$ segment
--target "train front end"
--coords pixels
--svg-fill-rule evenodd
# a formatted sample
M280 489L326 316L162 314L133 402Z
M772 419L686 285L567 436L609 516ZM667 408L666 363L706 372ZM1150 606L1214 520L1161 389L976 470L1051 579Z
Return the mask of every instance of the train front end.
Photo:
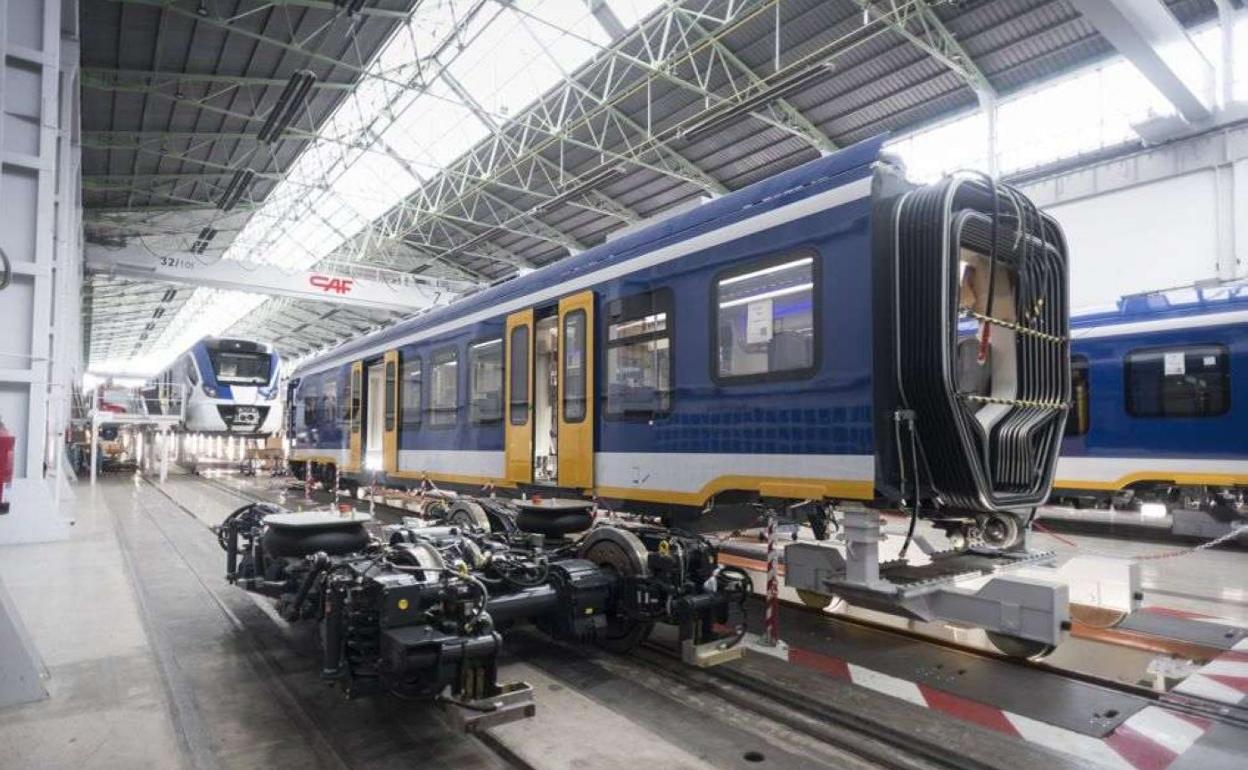
M959 173L930 186L908 187L884 170L876 174L877 216L874 254L877 276L876 418L878 486L902 509L935 521L957 543L1007 549L1018 546L1034 508L1045 502L1051 490L1070 397L1067 248L1059 225L1017 190L979 174Z
M195 433L238 435L250 437L264 437L277 433L282 423L279 381L280 359L269 345L245 340L218 338L208 338L196 344L191 351L201 380L194 384L187 406L187 431Z

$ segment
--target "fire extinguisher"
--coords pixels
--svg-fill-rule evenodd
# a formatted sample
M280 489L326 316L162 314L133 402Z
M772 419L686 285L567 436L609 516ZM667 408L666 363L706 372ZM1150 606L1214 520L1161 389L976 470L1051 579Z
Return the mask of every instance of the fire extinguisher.
M14 460L16 439L14 435L8 432L2 420L0 420L0 515L7 514L11 504L4 500L4 494L13 480L14 470Z

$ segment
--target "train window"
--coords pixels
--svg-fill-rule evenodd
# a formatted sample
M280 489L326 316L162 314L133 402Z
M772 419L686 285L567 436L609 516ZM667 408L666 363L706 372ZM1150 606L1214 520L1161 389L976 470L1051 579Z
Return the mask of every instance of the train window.
M385 378L384 417L384 430L388 432L396 429L397 396L396 390L397 370L397 362L390 360L385 362L384 374Z
M338 383L331 373L322 383L321 401L322 405L322 420L327 426L338 420L337 414L341 403L341 419L344 423L350 420L349 403L347 399L338 400Z
M1200 345L1196 346L1139 350L1129 352L1125 362L1126 406L1129 414L1139 417L1201 417L1222 415L1228 411L1230 398L1229 373L1229 355L1226 347L1221 345Z
M489 423L501 421L503 414L503 369L502 338L497 338L474 343L469 346L468 355L470 378L470 394L469 411L471 423Z
M272 359L270 355L261 351L230 351L209 348L209 357L218 381L223 384L264 385L270 381L272 373Z
M403 430L413 430L419 427L421 421L422 371L422 363L419 356L403 356L401 364L401 370L400 417Z
M814 254L797 255L789 254L752 263L725 273L715 283L715 328L717 351L716 380L751 381L799 378L813 374L818 343L815 300L817 293Z
M510 422L514 425L524 425L528 422L529 406L529 354L530 330L527 326L518 326L512 330L509 344L510 408Z
M430 426L441 426L454 425L458 420L458 351L454 348L447 348L433 354L431 361L429 420Z
M646 419L670 411L672 394L671 365L672 292L666 288L610 302L607 309L606 360L606 417L611 418Z
M303 400L303 422L305 427L311 427L320 423L320 413L318 409L319 400L318 387L319 383L314 379L304 379L299 390Z
M363 368L358 366L353 368L350 382L349 415L350 432L355 433L360 430L363 399Z
M1084 436L1088 432L1090 425L1090 402L1088 360L1086 356L1074 354L1071 358L1071 409L1067 417L1065 436Z
M563 383L563 412L565 423L581 423L586 417L586 329L587 317L585 311L577 309L570 312L565 316L563 334L564 346L562 379Z

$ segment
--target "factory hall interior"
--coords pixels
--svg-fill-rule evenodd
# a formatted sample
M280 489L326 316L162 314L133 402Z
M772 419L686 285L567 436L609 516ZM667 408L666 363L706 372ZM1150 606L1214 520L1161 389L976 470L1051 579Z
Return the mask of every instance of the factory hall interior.
M442 770L813 770L1243 770L1248 767L1248 3L1243 0L0 0L0 770Z

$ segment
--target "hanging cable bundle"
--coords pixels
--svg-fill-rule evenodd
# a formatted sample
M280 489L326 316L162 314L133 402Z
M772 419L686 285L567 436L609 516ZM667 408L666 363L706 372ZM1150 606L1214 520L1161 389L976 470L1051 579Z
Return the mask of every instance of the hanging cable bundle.
M1069 399L1069 361L1066 246L1058 225L1017 191L980 174L959 174L934 185L913 190L900 197L894 218L896 373L900 408L914 411L906 425L919 446L916 459L898 431L896 451L906 472L905 486L953 511L1021 510L1044 502L1051 483ZM959 382L958 343L967 333L964 318L978 323L977 358L986 370L986 392Z

